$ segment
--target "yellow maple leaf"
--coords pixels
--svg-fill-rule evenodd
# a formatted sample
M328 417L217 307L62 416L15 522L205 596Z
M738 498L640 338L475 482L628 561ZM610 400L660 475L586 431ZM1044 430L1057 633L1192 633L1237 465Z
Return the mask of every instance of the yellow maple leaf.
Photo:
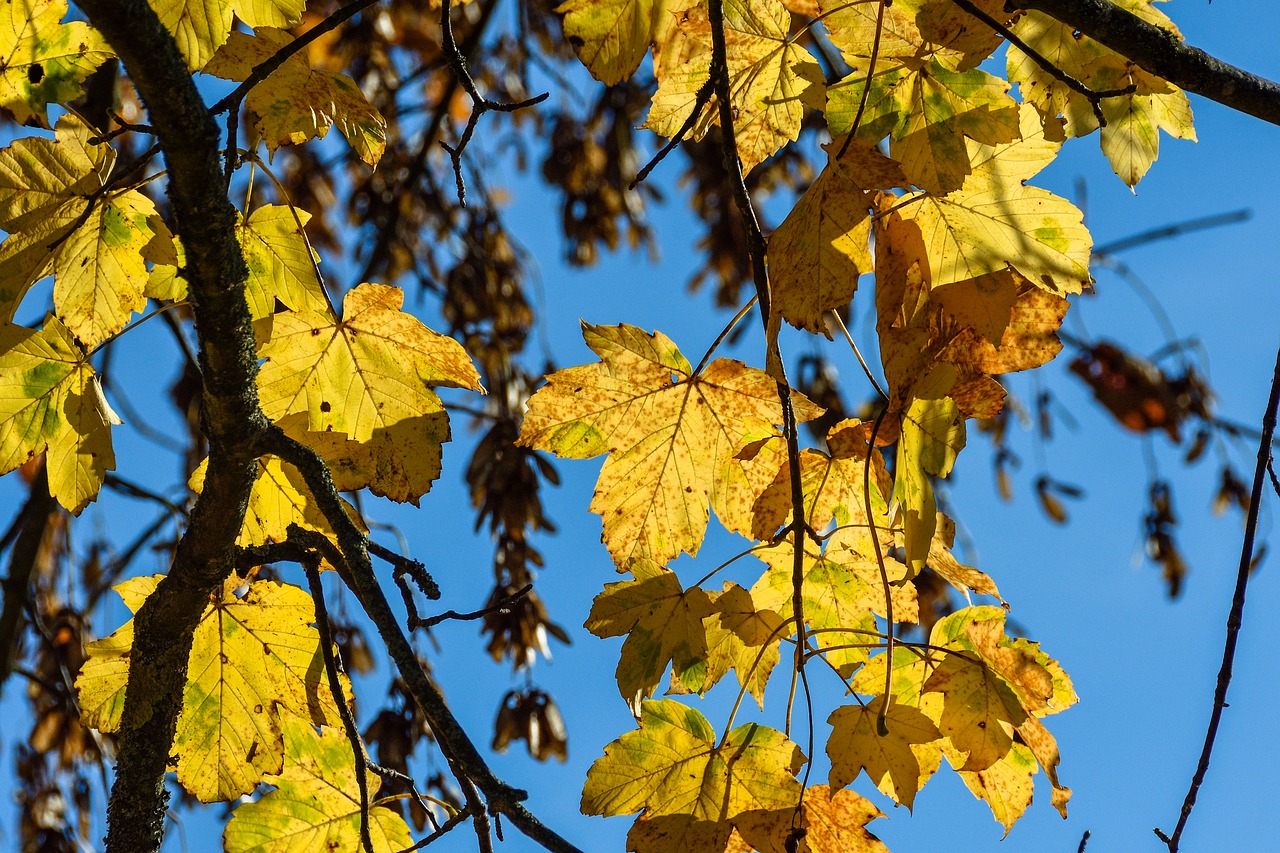
M54 140L22 138L0 153L0 224L11 234L0 246L0 320L11 320L24 295L33 284L52 272L55 277L53 297L56 313L83 344L92 347L123 328L132 314L144 308L147 271L141 249L151 240L158 217L152 201L137 191L127 190L96 197L115 158L107 145L89 145L90 129L70 113L59 120Z
M277 788L254 801L236 807L223 835L226 853L285 853L289 851L360 850L361 803L351 744L339 729L322 728L318 734L309 722L287 714L282 719L284 760L282 772L264 779ZM367 823L374 853L391 853L412 847L411 831L402 816L390 808L375 805L368 810Z
M826 650L826 658L846 677L868 659L869 649L881 643L881 636L874 617L887 614L883 583L876 557L858 551L859 533L844 527L828 538L826 550L820 553L811 543L805 542L802 593L805 620L820 647ZM756 549L753 553L770 567L751 589L752 599L758 607L772 609L785 619L793 618L793 579L794 551L791 538L772 546ZM902 564L884 555L892 599L895 622L915 622L919 617L914 585L903 582L906 572Z
M682 552L696 554L705 533L710 505L729 529L745 533L750 524L750 507L775 473L758 460L736 458L737 451L751 441L775 435L782 414L775 380L765 373L729 359L716 359L697 375L669 337L628 326L601 327L583 323L584 337L601 362L559 370L530 398L518 443L570 458L588 458L608 452L590 509L603 517L603 540L620 567L636 556L662 564ZM814 418L821 410L799 394L792 394L798 422Z
M684 590L674 572L638 560L632 567L637 579L608 584L595 600L584 626L600 638L626 635L616 673L620 694L635 708L651 694L670 662L674 666L674 677L707 659L707 641L702 620L712 612L712 604L705 591L696 587Z
M795 775L805 760L799 748L781 732L751 723L734 728L718 743L713 728L701 713L671 699L643 703L639 730L626 733L605 747L605 754L590 767L582 795L581 812L592 815L620 815L646 809L646 816L687 815L699 820L724 821L750 809L777 809L796 806L801 787Z
M312 138L323 138L334 123L361 159L373 167L380 160L386 144L386 124L379 112L370 104L354 81L345 74L310 67L303 51L289 57L277 70L249 91L245 102L255 127L271 153L284 144L297 144ZM236 81L246 80L255 66L268 59L295 39L289 32L272 27L259 27L254 36L234 32L203 69L204 73Z
M1141 69L1127 59L1042 12L1026 12L1013 29L1023 42L1055 67L1096 91L1113 91L1135 86L1135 92L1101 99L1101 111L1106 123L1101 132L1101 147L1116 174L1131 188L1137 185L1158 155L1159 133L1162 129L1175 138L1196 139L1189 102L1183 90ZM1011 45L1007 55L1008 80L1018 83L1025 101L1035 106L1046 121L1058 116L1064 117L1066 136L1083 136L1099 128L1098 118L1089 99L1043 69L1034 58ZM1183 38L1174 23L1148 0L1115 0L1117 5L1150 24Z
M201 70L227 41L232 29L233 15L253 29L288 27L298 23L305 5L305 0L154 0L152 5L164 25L173 35L191 70Z
M564 16L564 36L594 78L607 85L616 85L636 71L648 50L662 18L668 14L667 0L569 0L557 7L556 12Z
M669 694L695 693L705 694L732 669L740 685L753 696L762 710L764 706L764 691L773 670L780 659L779 646L784 635L782 618L773 610L756 608L749 592L736 584L726 582L722 593L708 592L716 611L702 620L706 647L705 662L698 662L678 673L673 669Z
M6 11L0 15L0 92L0 106L10 111L19 124L48 127L47 105L72 102L81 94L83 81L100 65L115 54L98 32L82 21L62 21L68 10L67 0L11 0Z
M834 728L826 746L831 762L830 784L833 789L843 788L864 771L878 789L910 809L922 781L921 765L912 746L931 743L941 737L941 732L930 718L914 707L897 703L890 703L884 718L887 726L887 735L879 732L880 713L886 697L880 696L865 705L846 705L835 710L827 720Z
M312 216L305 211L281 205L263 205L255 210L238 225L237 232L248 273L246 296L252 318L256 320L274 313L277 300L287 308L297 311L328 312L328 303L314 265L318 257L310 248L301 230Z
M288 528L293 524L320 532L336 542L336 536L301 474L294 466L274 456L268 455L257 459L257 473L251 490L244 520L237 542L240 546L256 546L271 542L282 542L287 538ZM188 480L188 487L197 495L202 491L208 459L197 467ZM352 506L344 501L344 505L353 521L362 531L367 532L364 522ZM321 566L332 568L325 560Z
M788 142L797 139L806 107L819 104L822 74L812 55L789 36L790 14L779 0L728 0L724 4L724 27L731 101L738 152L745 174ZM679 38L689 54L682 62L657 64L658 85L644 126L663 136L674 136L688 118L696 101L696 93L709 77L712 46L711 29L705 6L695 5L680 14ZM716 99L712 98L694 125L691 138L701 139L709 128L719 123Z
M40 331L7 324L0 325L0 474L6 473L45 451L50 493L70 512L79 513L99 492L107 471L116 468L109 427L122 422L108 406L87 354L81 349L61 322L49 315Z
M987 803L996 819L1005 829L1006 836L1014 824L1025 812L1032 800L1037 763L1029 748L1022 743L1014 743L1007 753L998 760L980 770L966 770L962 768L963 754L957 754L956 750L943 748L949 760L957 766L957 771L963 782L975 796Z
M876 71L868 84L865 72L857 70L827 92L826 118L833 136L848 133L860 108L863 112L857 135L871 143L890 135L890 155L901 164L904 172L914 185L937 195L960 189L971 170L965 139L991 145L1011 142L1018 137L1018 105L1008 94L1009 84L976 68L957 72L935 57L924 64L905 64ZM864 102L864 89L870 88Z
M479 376L463 348L453 339L430 330L413 316L402 311L403 290L378 284L361 284L346 294L341 321L319 311L286 311L257 320L255 328L264 362L258 376L261 406L273 421L301 412L308 414L307 431L337 431L356 441L370 441L376 429L385 429L403 420L443 411L443 406L430 386L450 386L481 390Z
M935 288L955 282L966 281L1011 267L1040 288L1057 294L1078 293L1092 281L1087 267L1093 240L1082 223L1082 213L1070 202L1036 187L993 180L976 167L960 189L945 196L917 195L899 209L904 220L913 221L920 230L928 258L930 285Z
M871 227L869 193L847 178L844 172L829 165L806 191L782 223L769 237L768 246L770 280L771 310L797 328L826 333L825 312L847 306L856 290L858 277L872 269L869 242Z
M419 499L428 492L441 473L442 443L451 440L447 414L440 410L398 420L388 426L375 428L369 440L362 442L351 440L346 434L332 431L311 431L307 429L308 415L302 412L284 417L278 424L283 430L297 440L311 447L324 458L339 491L354 491L368 487L374 494L418 506Z
M859 794L848 790L834 790L825 785L817 785L806 789L798 813L795 807L767 811L755 810L736 816L732 821L738 835L747 847L760 853L888 853L888 848L864 827L873 819L884 817L882 812Z
M281 708L301 715L318 724L340 725L341 719L325 678L311 596L300 588L270 581L250 581L240 597L235 594L246 582L233 574L207 606L194 632L188 673L174 744L179 782L202 802L228 800L252 790L265 774L280 772L284 753L280 727ZM88 658L76 682L86 723L106 733L119 729L134 626L131 619L115 635L87 645ZM131 579L115 587L135 613L159 583L160 576Z

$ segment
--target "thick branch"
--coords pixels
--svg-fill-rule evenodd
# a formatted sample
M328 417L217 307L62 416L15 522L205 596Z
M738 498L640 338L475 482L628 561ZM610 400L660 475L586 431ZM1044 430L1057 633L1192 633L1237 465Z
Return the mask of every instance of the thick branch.
M1273 124L1280 125L1280 85L1223 62L1186 43L1170 32L1146 22L1106 0L1009 0L1007 7L1039 11L1052 17L1132 60L1146 70L1182 88Z
M200 348L199 362L204 384L203 427L210 444L210 459L204 486L168 575L137 614L115 781L108 813L107 850L147 851L160 848L167 797L163 783L185 684L192 634L211 593L231 571L233 552L254 475L257 438L267 426L257 402L255 344L244 292L246 271L234 230L236 212L224 194L218 128L200 96L176 44L145 0L81 0L79 5L120 56L149 113L169 173L168 194L175 216L175 230L187 250L186 274Z

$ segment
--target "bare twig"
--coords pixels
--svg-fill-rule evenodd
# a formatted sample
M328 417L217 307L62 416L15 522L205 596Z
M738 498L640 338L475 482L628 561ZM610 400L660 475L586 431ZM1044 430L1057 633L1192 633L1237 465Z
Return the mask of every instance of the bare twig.
M541 103L550 93L543 93L534 97L513 103L496 102L481 96L467 66L466 60L456 43L452 30L450 14L451 10L450 0L442 0L441 15L442 47L454 76L472 100L473 108L463 133L456 146L451 146L441 140L440 145L450 156L454 172L459 204L466 207L466 188L461 169L461 156L472 137L480 117L489 111L512 112Z
M365 853L373 853L373 845L369 829L370 806L367 773L367 756L353 715L346 699L333 650L333 643L323 589L319 574L320 555L314 551L308 551L302 561L315 609L315 620L329 689L342 721L344 730L352 749L355 766L360 808L360 837ZM302 530L296 525L291 525L288 532L290 539L295 539Z
M685 137L693 128L713 93L714 78L709 76L696 93L694 107L678 131L637 174L628 188L633 190L683 141Z
M1268 404L1262 422L1262 438L1260 442L1232 604L1227 622L1227 630L1222 662L1217 679L1212 710L1200 758L1185 799L1174 831L1168 835L1158 828L1153 831L1168 847L1170 853L1177 853L1180 839L1196 801L1197 795L1207 773L1215 740L1223 710L1227 707L1226 696L1232 676L1234 659L1242 618L1248 582L1250 577L1264 480L1271 458L1271 445L1276 426L1277 410L1280 406L1280 350L1278 352Z
M533 584L529 583L518 590L502 598L494 604L478 610L467 613L459 613L454 610L449 610L435 616L410 622L410 629L421 628L429 629L447 620L468 621L478 619L490 614L500 612L507 612L512 604L522 598L532 590Z

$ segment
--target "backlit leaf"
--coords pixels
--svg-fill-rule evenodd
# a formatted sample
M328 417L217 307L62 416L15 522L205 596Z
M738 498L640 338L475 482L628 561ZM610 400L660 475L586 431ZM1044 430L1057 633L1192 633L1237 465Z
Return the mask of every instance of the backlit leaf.
M256 320L274 313L277 300L288 309L324 313L328 311L328 303L316 271L314 255L307 244L302 228L310 218L310 213L285 206L265 205L254 210L237 228L237 235L241 244L248 273L246 296L252 317Z
M265 774L280 772L284 752L280 728L281 710L287 710L320 724L340 725L339 713L325 680L312 599L303 589L270 581L250 581L240 597L235 594L246 582L233 574L206 608L194 633L186 685L174 743L178 778L185 788L203 802L232 799L253 789ZM133 632L132 619L111 637L88 645L88 660L77 683L83 706L94 710L88 722L103 732L118 730L130 647L121 642ZM129 580L118 589L132 610L137 608L158 583L158 577Z
M672 341L660 333L649 334L630 326L601 327L584 324L584 337L602 361L555 372L529 402L518 443L572 458L587 458L608 452L590 509L603 516L603 540L620 567L636 556L661 564L683 552L696 553L704 535L711 506L731 530L749 530L751 505L775 473L750 460L735 458L735 453L752 439L774 435L782 414L775 380L763 372L728 359L715 359L698 376ZM794 395L797 420L807 421L821 411L799 395Z
M78 514L97 494L108 471L116 468L109 427L119 422L105 405L98 380L88 358L61 322L49 315L40 331L7 324L0 326L0 473L6 473L45 452L50 492L66 510Z
M564 37L573 47L579 58L595 78L606 85L615 85L633 74L648 51L661 16L668 15L666 0L569 0L557 8L557 13L564 15Z
M750 809L777 809L795 806L801 787L795 776L805 760L799 748L780 732L752 723L736 727L718 744L714 730L700 712L672 700L644 702L639 730L627 733L606 746L604 756L596 760L589 771L580 806L583 814L608 815L629 814L645 808L647 816L688 815L701 820L724 821Z
M865 705L847 705L836 709L827 720L834 727L826 748L832 764L830 782L832 787L838 789L848 785L863 771L881 791L909 808L913 805L914 797L923 780L920 763L912 746L930 743L941 737L941 733L932 720L915 708L897 703L890 704L885 720L888 733L883 735L879 733L879 717L885 700L882 696Z
M749 811L734 818L733 823L741 838L759 853L876 853L888 853L887 847L864 827L871 820L885 816L875 806L857 793L847 790L832 790L823 784L806 788L798 815L794 807L767 811Z
M0 14L0 96L0 106L10 111L19 124L48 127L47 105L71 102L81 94L83 81L100 65L115 54L98 32L82 21L62 21L68 10L67 0L11 0L6 11Z
M668 664L673 664L676 676L707 657L707 641L702 620L712 612L712 603L704 591L696 587L685 591L674 572L652 566L637 566L635 580L607 584L604 591L596 597L584 627L599 637L626 636L616 674L619 688L624 699L638 708L639 700L652 694Z
M324 850L360 851L361 799L350 744L340 729L323 728L319 735L307 721L286 714L282 720L284 759L282 772L265 780L277 789L235 809L223 835L226 853L300 853ZM409 827L399 813L376 804L368 811L368 828L375 853L392 853L410 848L413 843ZM370 773L370 781L378 778Z
M790 14L779 0L726 0L724 24L731 100L738 151L745 174L790 141L797 140L806 105L818 100L813 94L823 83L820 68L809 52L789 38ZM692 51L687 61L667 67L664 63L657 68L659 84L645 126L663 136L673 136L688 118L695 103L695 95L709 75L712 40L706 6L694 5L680 17L680 32ZM692 137L699 140L718 120L716 101L713 97L694 125Z
M336 431L362 442L371 440L376 429L386 429L403 420L444 410L432 387L444 385L480 390L479 377L467 354L454 339L431 331L413 316L402 311L403 290L378 284L361 284L346 294L341 321L318 311L286 311L258 320L255 326L264 363L258 377L262 409L274 421L302 411L308 414L307 430L315 432Z
M152 5L164 25L174 36L192 71L203 69L217 51L226 43L231 32L233 14L251 28L286 27L298 23L306 0L154 0Z
M386 146L386 123L351 78L343 74L309 67L305 52L300 51L290 56L277 70L249 91L245 102L255 127L271 153L283 144L297 144L313 138L323 138L334 123L361 159L372 166L378 163ZM254 36L243 33L231 33L226 43L203 69L205 73L239 82L248 78L253 68L293 41L293 35L274 27L259 27Z

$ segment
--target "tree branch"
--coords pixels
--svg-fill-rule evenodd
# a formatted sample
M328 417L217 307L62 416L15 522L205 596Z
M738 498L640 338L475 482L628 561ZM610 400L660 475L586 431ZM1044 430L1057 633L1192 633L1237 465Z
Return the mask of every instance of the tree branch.
M1223 710L1227 707L1226 694L1232 677L1234 658L1241 626L1248 582L1251 574L1262 492L1266 476L1271 460L1271 445L1277 422L1277 411L1280 407L1280 350L1278 350L1268 404L1264 415L1250 502L1232 604L1227 622L1227 630L1222 662L1216 684L1213 706L1200 758L1182 807L1175 830L1169 835L1157 828L1154 833L1168 846L1170 853L1177 853L1180 839L1196 801L1198 792L1206 776Z
M203 380L203 429L210 443L210 459L203 491L193 510L170 571L135 616L135 636L122 721L116 775L108 807L108 851L152 851L161 845L168 794L163 785L177 720L181 708L193 632L210 594L232 570L234 551L255 473L258 438L267 426L257 402L255 341L244 293L246 270L235 234L236 211L225 196L218 127L201 98L176 43L145 0L81 0L80 7L121 58L145 106L165 158L176 231L187 251L186 272L200 349L199 360Z
M1280 85L1228 64L1186 43L1173 33L1149 23L1105 0L1009 0L1008 7L1042 12L1132 60L1144 69L1184 89L1270 123L1280 125Z
M580 853L578 849L545 826L520 803L528 794L497 779L451 711L440 689L426 674L383 593L369 559L367 539L353 523L339 497L327 466L314 450L289 437L275 426L267 434L264 449L293 464L302 474L319 507L336 534L338 546L319 533L302 532L299 541L323 554L336 567L378 630L411 695L425 714L439 747L452 767L485 794L489 812L505 814L524 834L554 853Z

